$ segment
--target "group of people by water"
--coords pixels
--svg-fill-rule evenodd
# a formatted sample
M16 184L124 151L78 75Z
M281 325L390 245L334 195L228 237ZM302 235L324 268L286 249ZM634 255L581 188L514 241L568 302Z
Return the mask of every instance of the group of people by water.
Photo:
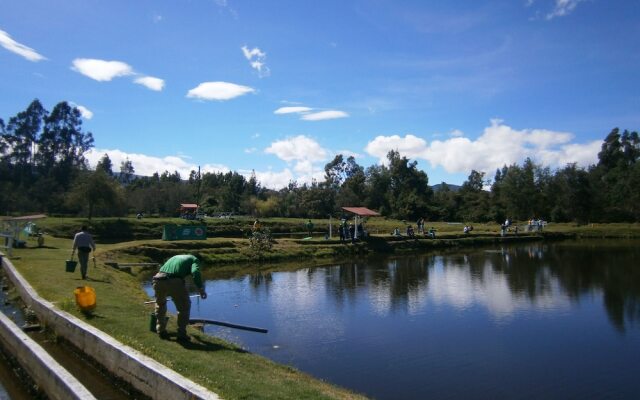
M421 217L417 220L416 226L417 228L417 234L412 225L408 224L406 228L405 235L402 234L399 227L394 228L391 235L397 237L407 237L413 239L417 237L417 235L423 235L428 238L435 239L436 235L436 230L433 226L429 230L425 230L425 219Z

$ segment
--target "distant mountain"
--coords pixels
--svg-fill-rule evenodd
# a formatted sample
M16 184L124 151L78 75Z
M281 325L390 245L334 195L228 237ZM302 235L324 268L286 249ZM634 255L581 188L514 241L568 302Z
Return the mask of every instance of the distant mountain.
M431 187L434 191L438 191L442 189L443 185L447 185L450 190L454 192L458 191L461 187L460 185L448 184L444 182L442 182L442 183L434 185L431 186Z

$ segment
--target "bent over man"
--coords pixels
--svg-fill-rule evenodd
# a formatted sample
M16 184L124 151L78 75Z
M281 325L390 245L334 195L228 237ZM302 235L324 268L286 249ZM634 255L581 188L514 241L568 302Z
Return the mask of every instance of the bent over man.
M166 331L166 313L167 309L166 305L167 297L171 296L177 310L178 318L177 322L178 326L177 341L189 341L190 339L186 332L186 328L190 318L190 309L191 303L188 291L185 282L185 278L191 274L194 283L198 289L201 298L206 299L207 295L202 280L199 267L199 261L194 255L184 255L176 255L167 260L158 273L153 278L153 287L155 292L156 302L155 310L157 319L156 330L162 339L167 339L168 335Z

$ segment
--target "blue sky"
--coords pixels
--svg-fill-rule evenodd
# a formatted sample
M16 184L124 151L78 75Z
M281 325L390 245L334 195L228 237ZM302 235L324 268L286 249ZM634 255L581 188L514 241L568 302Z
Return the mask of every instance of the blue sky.
M384 161L387 151L397 149L428 173L430 183L462 183L472 169L486 172L489 178L504 164L520 163L527 157L553 168L573 161L585 166L596 161L602 140L613 127L638 131L640 119L640 1L569 0L451 1L338 0L318 1L163 0L111 1L83 0L0 0L0 117L7 120L37 98L50 110L60 100L74 103L84 112L83 128L95 134L95 149L88 157L93 164L107 152L116 166L128 157L138 174L177 170L186 177L189 170L255 172L264 186L278 188L293 180L322 179L324 165L338 153L353 155L365 167Z

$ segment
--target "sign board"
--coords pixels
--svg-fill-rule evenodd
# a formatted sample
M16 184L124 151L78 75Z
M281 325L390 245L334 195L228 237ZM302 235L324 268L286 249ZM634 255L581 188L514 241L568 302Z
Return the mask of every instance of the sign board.
M205 240L207 237L206 230L206 226L202 225L182 225L168 224L164 226L162 240L170 241L177 240Z

